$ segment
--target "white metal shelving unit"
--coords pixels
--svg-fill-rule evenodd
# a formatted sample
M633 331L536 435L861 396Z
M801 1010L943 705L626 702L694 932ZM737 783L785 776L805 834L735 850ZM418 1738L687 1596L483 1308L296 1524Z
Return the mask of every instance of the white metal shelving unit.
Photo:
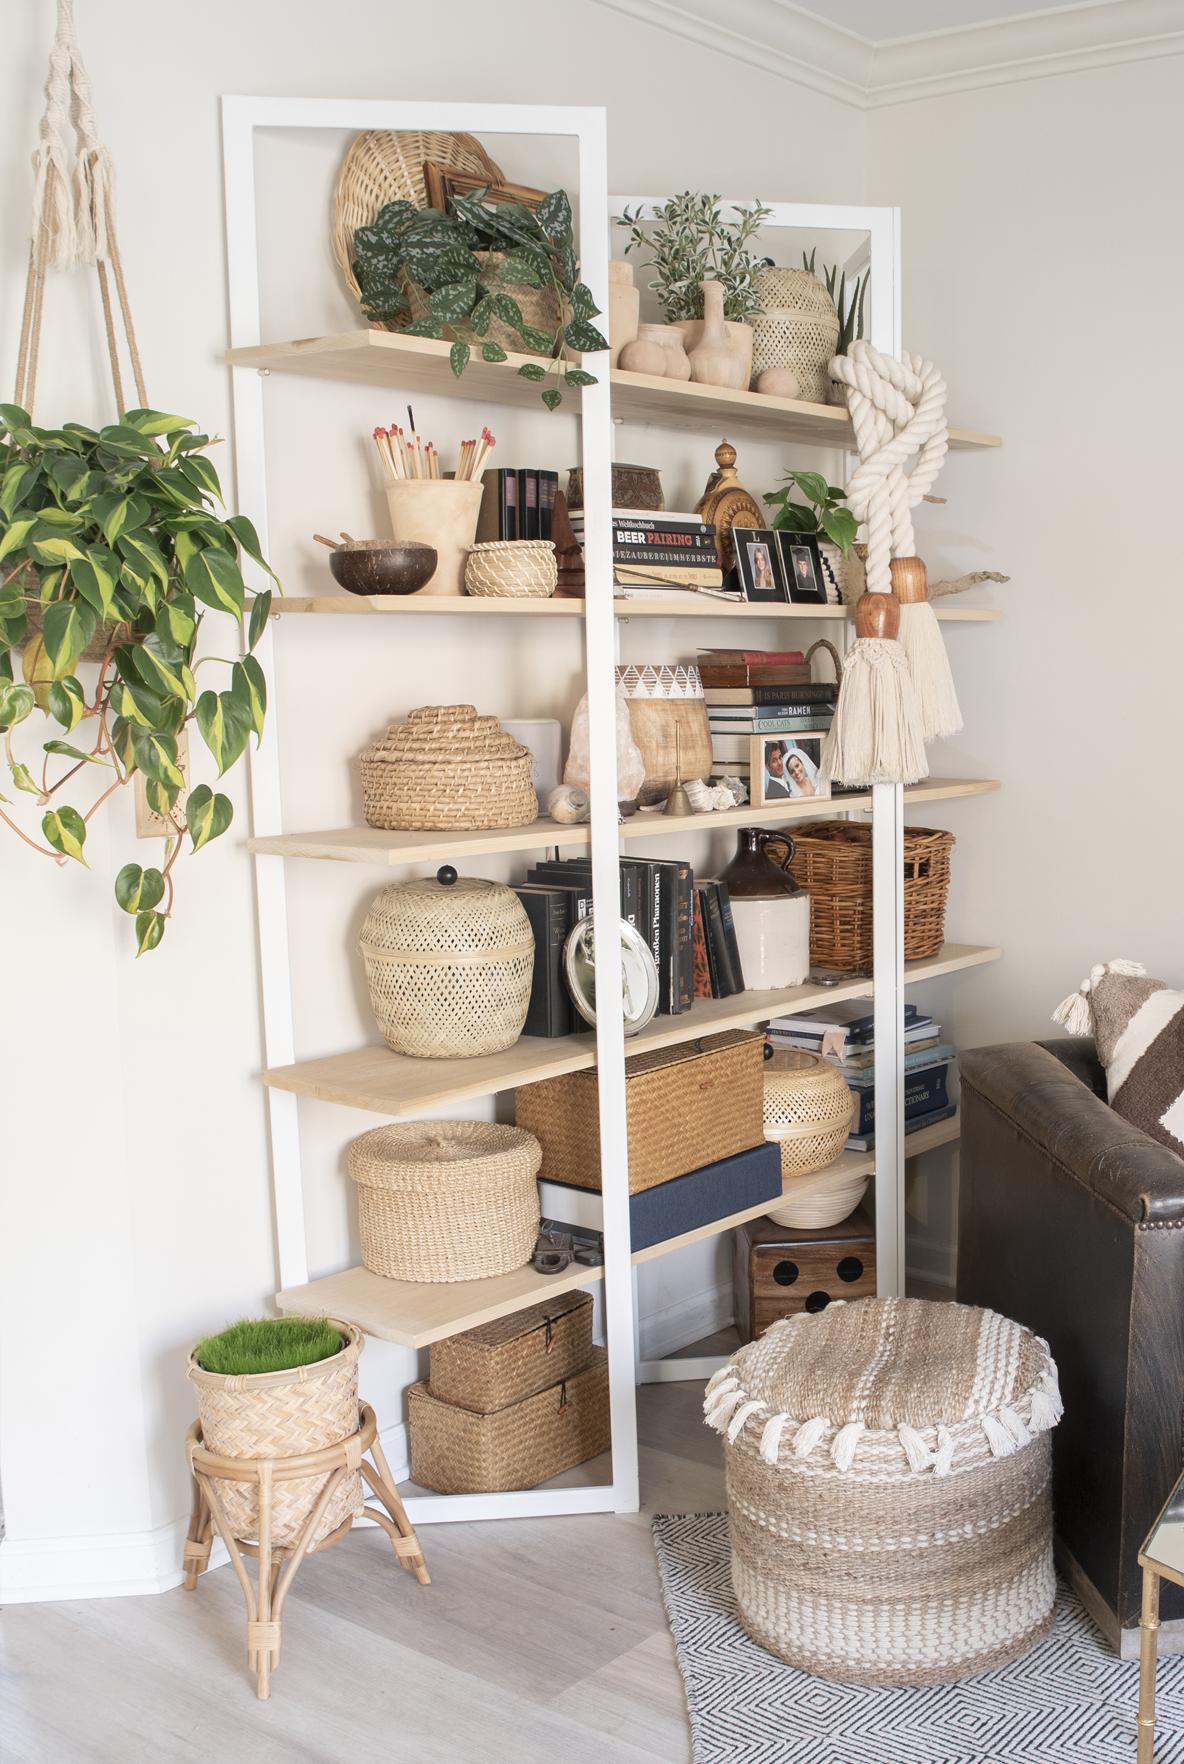
M251 761L253 836L276 1233L282 1308L338 1310L378 1337L415 1348L563 1289L530 1272L443 1288L406 1286L355 1269L309 1282L298 1113L300 1096L401 1115L499 1091L563 1070L598 1067L605 1247L604 1270L580 1270L566 1285L604 1285L612 1419L612 1476L594 1486L547 1487L510 1494L412 1498L407 1507L414 1522L637 1509L638 1489L635 1383L639 1377L699 1376L705 1361L638 1364L633 1265L707 1233L694 1233L630 1256L623 1028L615 951L606 943L598 952L595 1051L584 1036L556 1042L524 1038L506 1054L468 1061L412 1061L375 1046L307 1062L295 1060L284 863L295 858L389 865L563 845L591 851L595 911L615 920L618 910L617 866L622 838L684 836L706 830L703 817L619 827L616 816L614 664L618 621L633 618L844 618L839 609L613 604L609 522L612 419L734 433L831 448L850 442L845 411L609 371L603 356L588 360L598 381L551 420L577 424L586 498L587 602L367 602L328 596L279 602L256 654L272 684L276 622L296 614L504 614L582 619L590 719L593 814L591 828L560 828L548 821L509 834L399 835L359 827L292 834L283 829L280 794L282 727L274 703L265 740ZM507 365L472 363L462 387L450 376L446 345L370 331L272 344L261 339L254 156L255 131L267 129L450 129L477 134L566 137L578 145L581 274L596 292L607 290L608 215L653 197L608 197L604 111L590 108L227 97L222 100L238 502L268 547L264 375L282 372L516 404L538 394ZM932 779L911 792L890 785L832 804L831 813L871 809L874 832L874 980L702 1002L684 1017L656 1019L634 1045L667 1045L832 998L875 995L878 1147L874 1160L880 1289L901 1292L904 1280L904 1164L901 1008L904 984L992 961L998 949L949 944L934 961L903 966L903 818L906 801L970 796L995 788L992 780ZM889 353L900 348L899 216L893 209L775 205L768 226L793 230L862 232L869 238L874 342ZM797 805L710 817L709 827L793 818ZM998 438L955 431L955 445L986 448ZM960 606L943 611L963 619L996 616ZM713 1227L720 1232L752 1215L751 1209Z

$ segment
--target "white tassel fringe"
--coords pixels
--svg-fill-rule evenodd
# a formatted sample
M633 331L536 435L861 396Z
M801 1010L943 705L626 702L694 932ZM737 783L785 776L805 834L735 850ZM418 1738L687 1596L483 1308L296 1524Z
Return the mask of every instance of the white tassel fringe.
M996 1415L987 1413L982 1416L981 1425L990 1447L993 1457L1006 1457L1014 1454L1017 1449L1017 1441Z
M932 1461L932 1456L919 1432L906 1424L900 1424L897 1429L897 1437L904 1451L911 1471L918 1472L928 1468Z
M1064 1027L1071 1035L1087 1035L1093 1032L1093 1012L1089 1000L1094 986L1108 973L1141 978L1146 976L1146 968L1142 963L1122 958L1117 958L1106 964L1096 964L1076 992L1064 999L1054 1012L1051 1020Z
M774 1414L766 1424L762 1433L759 1449L761 1457L769 1464L777 1464L782 1435L791 1418L786 1413Z
M845 656L836 713L824 747L823 762L826 776L849 784L912 783L928 776L920 709L905 653L896 639L859 638Z
M1058 1380L1054 1369L1042 1375L1032 1395L1030 1409L1030 1426L1038 1432L1054 1428L1063 1417L1063 1404L1060 1394Z
M937 1449L933 1459L933 1475L944 1476L950 1472L955 1450L955 1442L953 1436L946 1428L939 1426L936 1430Z
M720 1391L725 1386L729 1389L736 1388L739 1383L739 1379L728 1363L718 1369L707 1382L704 1393L704 1408L712 1406L710 1400L715 1392Z
M766 1405L758 1399L750 1399L737 1409L728 1426L726 1436L729 1443L734 1443L740 1432L750 1417L758 1411L765 1411Z
M832 1444L831 1453L832 1460L839 1472L846 1472L851 1468L857 1446L866 1430L865 1424L859 1421L853 1421L845 1424L838 1432Z
M1015 1441L1018 1446L1023 1446L1031 1442L1032 1433L1014 1408L1007 1406L1000 1411L999 1419Z
M793 1454L795 1458L803 1458L809 1455L821 1441L830 1426L828 1417L814 1417L804 1422L798 1430L793 1446Z
M745 1399L745 1394L742 1390L737 1389L725 1393L705 1415L706 1424L721 1432L724 1424L736 1409Z
M902 604L898 640L905 653L918 701L922 735L926 742L947 737L961 730L963 722L944 640L934 610L927 600Z

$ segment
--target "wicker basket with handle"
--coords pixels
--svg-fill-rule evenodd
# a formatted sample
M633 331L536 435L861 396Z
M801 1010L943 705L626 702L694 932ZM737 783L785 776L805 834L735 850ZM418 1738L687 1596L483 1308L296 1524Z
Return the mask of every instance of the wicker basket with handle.
M812 967L850 973L871 973L873 955L872 834L871 826L814 820L795 830L795 847L790 867L793 875L809 891L811 902L810 954ZM955 840L950 832L916 827L904 828L904 958L915 961L936 955L944 943L946 906L950 879L950 856Z
M426 1283L442 1283L500 1275L524 1266L530 1259L539 1231L540 1213L536 1177L542 1157L538 1141L520 1129L484 1121L395 1122L360 1135L348 1148L349 1173L357 1188L362 1259L366 1268L384 1277Z
M610 1441L607 1359L603 1349L595 1349L591 1365L570 1377L494 1413L484 1414L438 1400L427 1384L417 1383L407 1391L412 1481L440 1493L472 1493L530 1488L608 1449Z
M804 1050L779 1049L766 1061L764 1071L764 1136L780 1146L782 1180L799 1177L827 1166L837 1158L845 1146L855 1105L851 1091L833 1064L821 1056Z
M434 1397L478 1413L494 1413L550 1387L584 1369L593 1358L592 1329L593 1300L588 1292L567 1292L528 1309L431 1344L429 1386Z
M208 1450L225 1457L250 1459L299 1457L353 1436L359 1428L358 1361L363 1343L362 1333L351 1323L327 1318L342 1337L342 1350L328 1359L288 1370L233 1377L204 1370L191 1353L186 1372L196 1389L204 1445ZM326 1483L325 1474L275 1482L272 1510L272 1545L283 1547L295 1544ZM217 1479L214 1487L234 1537L253 1541L258 1527L258 1482ZM364 1500L359 1472L348 1472L331 1497L314 1538L313 1545L362 1510Z

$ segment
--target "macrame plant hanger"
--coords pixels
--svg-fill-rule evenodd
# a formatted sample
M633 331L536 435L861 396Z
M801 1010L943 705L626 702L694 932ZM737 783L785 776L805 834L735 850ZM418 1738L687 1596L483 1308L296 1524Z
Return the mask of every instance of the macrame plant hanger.
M848 504L867 532L866 589L855 609L857 640L845 658L840 696L824 754L828 774L848 784L913 783L929 774L924 741L955 732L962 724L945 649L928 596L925 564L915 556L911 510L934 484L948 449L944 380L934 365L911 353L898 360L878 352L864 339L830 362L830 376L845 385L860 461L847 487ZM913 471L904 468L915 453Z
M57 0L57 29L49 60L45 105L34 159L34 193L29 262L20 335L14 403L32 415L36 386L47 269L96 266L117 418L124 414L125 402L117 343L115 302L123 329L139 407L148 403L116 234L114 202L114 167L108 150L98 138L91 98L91 87L76 37L72 0Z

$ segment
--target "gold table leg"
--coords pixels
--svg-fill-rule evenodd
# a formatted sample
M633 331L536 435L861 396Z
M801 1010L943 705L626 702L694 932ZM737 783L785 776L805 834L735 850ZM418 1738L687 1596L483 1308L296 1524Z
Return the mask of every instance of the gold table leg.
M1137 1728L1137 1764L1154 1764L1157 1643L1159 1624L1159 1596L1160 1576L1146 1565L1143 1570L1143 1589L1140 1628L1140 1683Z

